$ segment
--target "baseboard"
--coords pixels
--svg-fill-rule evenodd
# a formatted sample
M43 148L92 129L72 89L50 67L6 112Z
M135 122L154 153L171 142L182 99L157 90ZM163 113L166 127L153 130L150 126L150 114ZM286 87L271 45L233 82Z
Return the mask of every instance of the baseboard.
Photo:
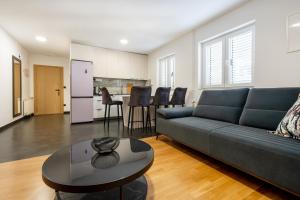
M10 127L20 121L24 119L24 116L14 121L9 123L10 124L3 125L5 126L0 127L0 132Z
M102 118L94 118L94 121L104 121L104 117L100 117ZM119 118L116 116L112 116L114 117L110 117L110 120L116 120ZM120 119L122 119L121 116Z
M71 125L77 125L89 123L93 123L93 121L88 121L86 122L72 122Z
M16 120L5 125L1 127L0 128L0 132L6 129L19 122L23 120L25 120L30 118L35 115L33 114L33 112L32 114L23 116L20 118Z
M23 116L24 119L28 119L34 116L34 113L31 113L33 114Z

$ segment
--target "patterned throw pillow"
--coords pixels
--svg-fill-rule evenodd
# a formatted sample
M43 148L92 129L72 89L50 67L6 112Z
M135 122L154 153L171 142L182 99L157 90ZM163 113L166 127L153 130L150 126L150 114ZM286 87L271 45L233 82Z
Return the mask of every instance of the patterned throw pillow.
M280 136L287 137L291 137L295 139L299 139L300 141L300 93L297 100L294 104L289 110L278 126L276 131L274 132L273 133Z

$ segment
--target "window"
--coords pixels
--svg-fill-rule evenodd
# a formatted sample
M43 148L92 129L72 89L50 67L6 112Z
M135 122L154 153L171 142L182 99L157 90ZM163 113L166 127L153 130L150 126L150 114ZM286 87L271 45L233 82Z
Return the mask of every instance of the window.
M162 87L171 87L173 88L175 84L175 55L172 55L159 59L158 64L158 72L159 86Z
M213 40L206 42L202 43L202 71L202 83L204 88L217 87L228 87L248 85L252 84L253 79L252 75L253 67L254 33L254 26L252 25L224 35Z

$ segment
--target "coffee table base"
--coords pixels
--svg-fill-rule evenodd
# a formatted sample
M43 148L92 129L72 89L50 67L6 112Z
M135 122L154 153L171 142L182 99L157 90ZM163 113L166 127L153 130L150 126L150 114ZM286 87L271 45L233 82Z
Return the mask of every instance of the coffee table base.
M73 193L57 192L57 196L56 196L55 200L114 200L118 199L131 200L145 200L146 198L148 185L147 184L146 177L142 176L141 177L132 182L122 186L122 188L116 188L106 191L99 192L93 193Z

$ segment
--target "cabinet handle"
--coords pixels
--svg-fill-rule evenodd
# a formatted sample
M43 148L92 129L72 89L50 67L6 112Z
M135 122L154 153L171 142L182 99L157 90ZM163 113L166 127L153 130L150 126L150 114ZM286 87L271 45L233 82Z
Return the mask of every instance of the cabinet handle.
M96 109L97 111L101 111L103 109Z

